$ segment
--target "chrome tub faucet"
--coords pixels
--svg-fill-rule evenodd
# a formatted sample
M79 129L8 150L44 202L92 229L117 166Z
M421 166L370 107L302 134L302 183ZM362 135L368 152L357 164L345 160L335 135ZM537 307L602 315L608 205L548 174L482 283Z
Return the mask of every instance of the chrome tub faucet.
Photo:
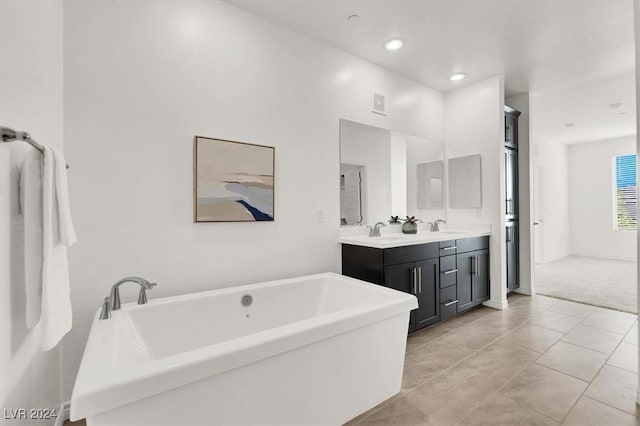
M137 304L141 305L149 302L145 291L151 289L157 285L156 283L152 283L143 278L137 277L127 277L120 280L113 285L111 289L110 296L105 298L103 304L100 316L100 320L109 319L113 310L119 310L121 306L119 290L120 285L127 282L132 282L137 283L140 287Z

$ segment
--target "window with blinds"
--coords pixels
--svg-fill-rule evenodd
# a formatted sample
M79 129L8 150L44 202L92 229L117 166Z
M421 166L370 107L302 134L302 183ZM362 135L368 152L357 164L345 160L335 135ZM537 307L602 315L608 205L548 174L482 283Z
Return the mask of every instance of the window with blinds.
M625 155L615 157L615 173L616 201L615 212L616 210L616 225L618 230L637 230L637 219L638 215L637 200L637 155Z

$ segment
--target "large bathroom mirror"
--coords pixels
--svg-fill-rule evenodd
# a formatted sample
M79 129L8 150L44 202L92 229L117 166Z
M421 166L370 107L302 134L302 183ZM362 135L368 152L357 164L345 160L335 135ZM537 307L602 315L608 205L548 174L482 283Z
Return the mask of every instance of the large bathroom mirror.
M380 221L386 223L391 216L414 216L426 221L445 217L445 202L444 147L442 143L400 133L347 120L340 120L340 222L342 226L370 224Z

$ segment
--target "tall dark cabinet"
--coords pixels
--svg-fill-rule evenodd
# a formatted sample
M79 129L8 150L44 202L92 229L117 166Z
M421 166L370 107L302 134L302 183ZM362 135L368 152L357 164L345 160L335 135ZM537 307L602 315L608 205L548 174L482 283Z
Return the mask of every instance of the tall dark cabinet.
M518 227L519 221L518 182L518 118L521 113L515 109L505 106L505 199L506 239L505 243L506 251L507 277L507 292L512 292L519 287L519 266L518 262L519 248Z

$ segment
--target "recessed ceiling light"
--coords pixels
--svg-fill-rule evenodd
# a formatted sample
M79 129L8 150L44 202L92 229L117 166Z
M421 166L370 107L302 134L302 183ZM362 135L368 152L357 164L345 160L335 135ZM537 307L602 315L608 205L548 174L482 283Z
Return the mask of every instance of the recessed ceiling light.
M395 51L401 49L404 45L404 41L396 38L397 39L392 39L386 42L385 44L385 48L390 51Z
M454 74L449 77L451 81L457 81L462 80L467 77L465 73L457 73L455 74Z
M568 128L572 128L575 127L575 123L569 122L571 123L565 123L564 126Z
M615 109L619 108L623 106L623 103L621 102L616 102L608 105L610 108Z
M350 22L354 22L358 20L360 18L359 15L355 14L354 14L347 16L347 21Z

